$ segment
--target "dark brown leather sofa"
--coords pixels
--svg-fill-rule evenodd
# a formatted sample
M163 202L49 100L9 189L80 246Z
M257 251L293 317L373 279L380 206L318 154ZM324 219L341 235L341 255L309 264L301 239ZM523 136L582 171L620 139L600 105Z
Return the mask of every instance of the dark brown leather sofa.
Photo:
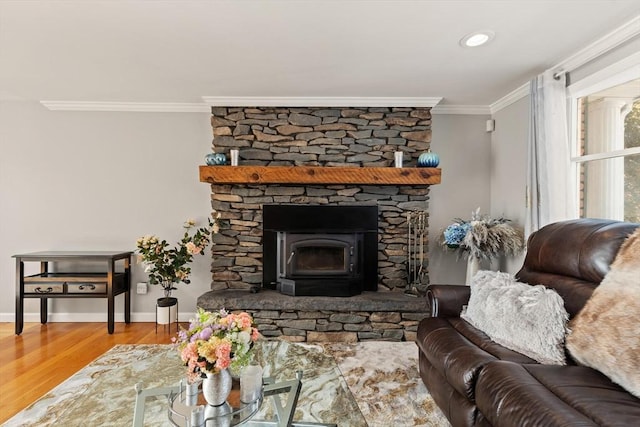
M640 399L635 397L594 369L578 366L568 357L568 366L542 365L524 355L510 350L490 340L488 336L460 318L460 312L469 299L470 287L456 285L430 285L426 294L431 304L431 317L420 322L417 334L417 342L419 349L419 368L422 380L453 426L537 426L640 426ZM519 281L534 285L541 284L556 290L563 299L570 317L575 316L605 276L621 244L640 224L591 219L582 219L555 223L544 227L529 237L524 265L516 275Z

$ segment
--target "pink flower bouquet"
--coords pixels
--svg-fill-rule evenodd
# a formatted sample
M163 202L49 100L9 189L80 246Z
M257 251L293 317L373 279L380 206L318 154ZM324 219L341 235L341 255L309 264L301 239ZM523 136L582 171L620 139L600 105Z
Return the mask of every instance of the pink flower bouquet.
M242 367L247 365L250 359L250 351L255 341L259 339L260 335L251 316L245 312L235 314L222 310L218 312L209 312L199 309L195 319L191 319L189 330L181 329L174 341L177 345L182 360L187 368L187 376L189 381L193 382L202 377L229 368L234 372L239 372Z

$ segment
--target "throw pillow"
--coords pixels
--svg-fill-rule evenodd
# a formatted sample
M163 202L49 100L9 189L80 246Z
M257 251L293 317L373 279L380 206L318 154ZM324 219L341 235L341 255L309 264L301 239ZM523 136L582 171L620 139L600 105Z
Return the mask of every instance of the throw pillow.
M523 354L543 364L566 365L564 346L568 316L562 299L556 292L541 285L533 286L516 281L512 275L500 272L480 271L471 283L471 293L468 305L461 314L462 318L484 332L494 341L508 348Z
M572 320L569 325L570 331L567 338L567 347L571 355L578 363L598 370L640 399L640 228L638 228L622 245L609 271L580 312Z

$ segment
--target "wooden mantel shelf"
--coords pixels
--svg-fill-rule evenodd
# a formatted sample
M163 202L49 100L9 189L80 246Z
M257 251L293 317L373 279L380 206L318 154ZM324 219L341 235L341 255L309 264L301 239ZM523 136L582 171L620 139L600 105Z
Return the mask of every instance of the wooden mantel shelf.
M320 167L298 166L206 166L199 166L200 181L212 184L349 184L372 185L432 185L441 183L441 168L405 168L383 167Z

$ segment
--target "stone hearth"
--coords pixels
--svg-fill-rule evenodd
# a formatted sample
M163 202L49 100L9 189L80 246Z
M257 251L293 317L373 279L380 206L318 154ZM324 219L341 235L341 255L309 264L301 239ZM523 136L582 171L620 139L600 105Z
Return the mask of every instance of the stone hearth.
M254 318L261 333L267 337L277 337L296 342L352 342L372 340L414 341L418 322L428 316L429 310L427 299L423 297L414 297L396 292L367 292L351 297L319 297L287 296L273 290L264 290L254 294L243 290L218 290L207 292L198 298L197 305L207 310L217 310L224 308L231 311L240 310L249 312Z

